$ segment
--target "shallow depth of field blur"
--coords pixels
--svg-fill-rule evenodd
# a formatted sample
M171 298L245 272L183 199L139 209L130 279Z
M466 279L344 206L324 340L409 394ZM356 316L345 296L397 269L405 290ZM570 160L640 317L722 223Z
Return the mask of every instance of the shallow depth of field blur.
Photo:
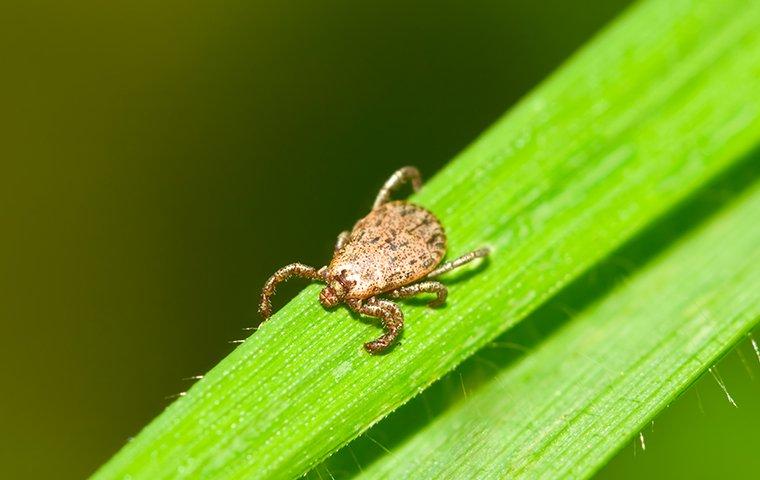
M476 1L470 2L220 2L25 2L5 7L2 21L3 95L0 221L0 475L4 478L82 478L95 470L190 384L182 379L205 372L234 347L228 341L243 338L242 328L254 323L258 289L273 269L295 260L318 265L327 261L335 235L368 210L376 189L397 166L415 164L429 177L627 5L625 0ZM712 377L703 378L645 432L646 452L632 443L601 474L607 478L707 478L752 469L760 426L760 365L746 341L741 345L747 368L733 352L719 370L740 407L731 408ZM274 305L279 307L302 283L283 288Z

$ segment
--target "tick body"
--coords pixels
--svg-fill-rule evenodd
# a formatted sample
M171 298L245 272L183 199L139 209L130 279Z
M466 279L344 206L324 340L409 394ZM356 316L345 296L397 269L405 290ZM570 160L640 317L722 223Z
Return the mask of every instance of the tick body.
M380 297L395 298L409 297L422 293L434 293L437 297L428 304L433 308L446 302L447 290L443 284L432 279L476 258L486 256L489 252L484 247L438 266L446 253L446 236L440 221L430 212L420 206L403 201L390 201L391 193L406 182L411 182L415 192L421 187L420 173L413 167L404 167L393 174L380 191L369 214L357 222L351 231L342 232L338 237L333 258L329 265L319 269L296 263L281 268L267 281L263 289L259 311L266 320L271 314L271 298L277 284L293 276L298 276L325 282L327 286L320 292L319 301L326 309L344 303L355 312L380 319L386 332L381 336L363 346L371 354L379 354L391 346L403 329L404 316L397 304Z

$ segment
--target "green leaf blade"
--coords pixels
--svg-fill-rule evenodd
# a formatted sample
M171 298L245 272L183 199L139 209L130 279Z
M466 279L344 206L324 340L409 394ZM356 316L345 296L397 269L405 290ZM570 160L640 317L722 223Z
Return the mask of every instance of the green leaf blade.
M490 263L468 279L450 284L449 304L439 311L404 304L407 322L402 342L388 355L370 358L360 346L378 334L377 326L356 321L343 309L326 313L317 302L318 286L308 287L151 424L96 474L95 478L239 477L284 478L300 475L446 373L501 332L513 326L577 276L711 178L733 164L760 138L760 38L760 6L753 2L712 0L701 2L646 2L628 13L442 171L414 199L438 214L447 229L452 256L487 244L494 248Z
M760 209L760 184L686 240L665 251L647 268L565 326L520 361L505 368L476 393L411 438L405 444L366 469L358 478L587 478L603 465L616 451L735 344L760 320L760 268L760 228L755 220ZM730 237L732 248L723 248Z

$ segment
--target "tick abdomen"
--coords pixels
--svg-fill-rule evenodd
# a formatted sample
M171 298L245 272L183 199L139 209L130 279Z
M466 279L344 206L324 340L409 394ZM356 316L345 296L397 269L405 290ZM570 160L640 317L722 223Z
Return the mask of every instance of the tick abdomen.
M356 223L346 244L336 253L328 268L328 274L332 276L342 275L351 287L347 293L347 298L364 299L408 284L424 277L440 263L446 251L446 239L443 227L434 215L420 206L401 201L393 201L381 205Z

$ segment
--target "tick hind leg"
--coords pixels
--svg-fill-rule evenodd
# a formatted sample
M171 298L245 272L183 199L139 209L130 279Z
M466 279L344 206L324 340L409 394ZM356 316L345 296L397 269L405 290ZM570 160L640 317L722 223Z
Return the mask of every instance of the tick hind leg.
M452 261L446 262L428 274L425 278L433 278L448 272L474 260L474 259L479 258L486 257L490 252L488 248L481 248L468 253Z
M275 293L276 287L279 283L285 281L294 276L305 278L312 280L323 280L322 269L318 270L312 267L299 263L293 263L279 269L267 280L262 290L259 308L259 313L263 316L265 321L270 317L272 308L270 298Z
M422 183L420 172L415 167L407 166L396 171L385 183L379 192L373 205L373 210L385 203L389 201L392 193L405 183L411 181L413 189L416 193L421 187Z
M392 298L401 298L414 296L421 293L434 293L438 296L427 304L429 307L436 307L442 305L446 300L448 292L446 287L442 283L435 281L425 281L399 288L398 289L388 292L388 296Z
M350 231L344 231L339 234L336 242L334 247L334 251L336 252L345 246L346 242L347 243L350 236Z
M349 307L357 313L380 319L386 332L383 335L372 341L364 344L364 348L371 354L379 354L386 350L397 339L403 328L403 314L398 306L392 302L373 297L363 301L359 300L348 302Z

